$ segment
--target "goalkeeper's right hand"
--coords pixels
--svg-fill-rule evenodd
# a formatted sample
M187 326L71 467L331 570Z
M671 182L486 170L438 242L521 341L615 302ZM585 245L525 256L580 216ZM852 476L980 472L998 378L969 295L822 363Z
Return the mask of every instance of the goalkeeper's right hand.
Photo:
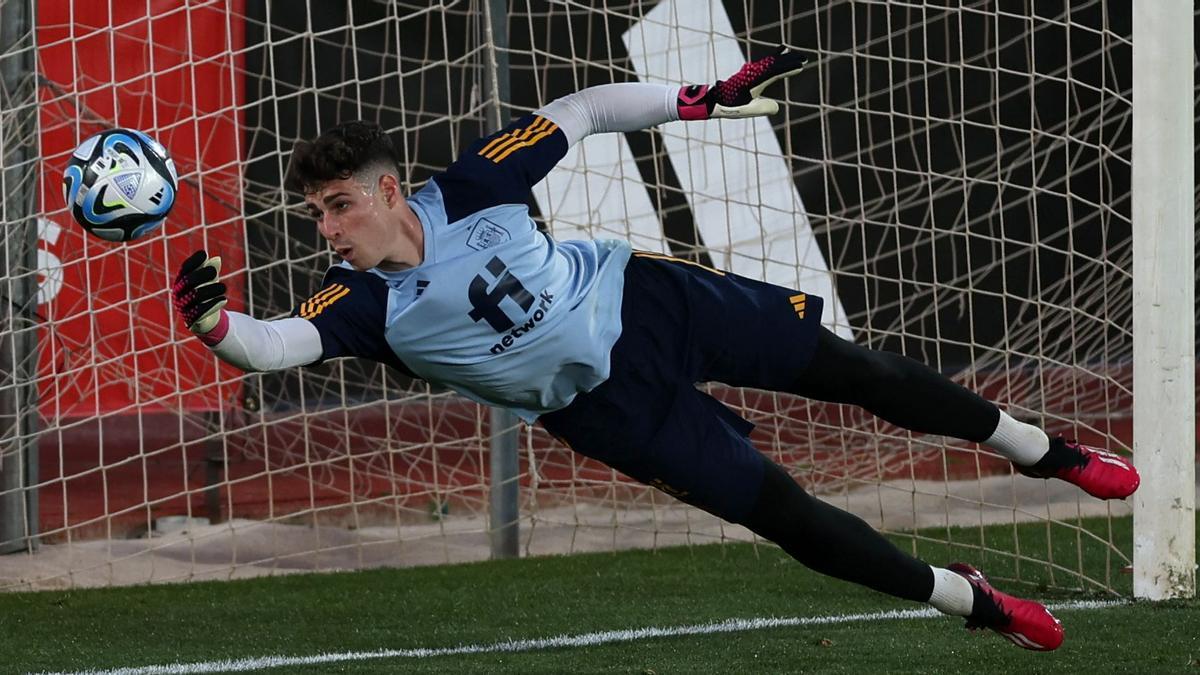
M174 307L187 325L188 329L200 337L207 344L214 344L224 337L224 331L215 330L221 325L229 325L223 309L228 301L226 295L227 289L224 283L218 280L221 263L220 256L209 257L206 251L200 250L191 255L182 265L172 287L172 299Z

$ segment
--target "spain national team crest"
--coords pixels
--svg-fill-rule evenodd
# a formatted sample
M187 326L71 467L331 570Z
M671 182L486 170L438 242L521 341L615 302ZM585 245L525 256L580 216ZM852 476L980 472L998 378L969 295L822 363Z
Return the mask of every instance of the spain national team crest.
M480 218L472 228L467 241L467 246L479 251L508 242L511 238L508 230L485 218Z

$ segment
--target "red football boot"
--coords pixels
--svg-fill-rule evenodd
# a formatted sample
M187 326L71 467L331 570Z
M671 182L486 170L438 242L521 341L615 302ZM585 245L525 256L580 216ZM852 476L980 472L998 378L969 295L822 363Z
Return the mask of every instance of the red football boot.
M1136 469L1127 459L1112 453L1096 449L1058 437L1052 440L1047 455L1035 465L1026 467L1016 466L1023 475L1040 478L1056 478L1075 484L1092 496L1102 499L1124 499L1133 493L1140 485L1140 477Z
M984 628L991 629L1022 648L1039 651L1050 651L1060 647L1064 638L1064 632L1060 622L1041 603L1017 598L994 589L982 573L966 563L953 563L946 568L960 575L971 584L974 595L973 613L967 618L966 628L973 630Z

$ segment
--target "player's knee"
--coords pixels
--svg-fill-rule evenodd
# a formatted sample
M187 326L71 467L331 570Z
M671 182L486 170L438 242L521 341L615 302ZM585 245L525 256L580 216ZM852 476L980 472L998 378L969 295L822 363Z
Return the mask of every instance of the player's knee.
M883 390L890 391L903 391L912 371L910 359L902 355L889 352L864 349L860 359L862 363L856 383L866 394Z
M804 538L804 530L819 528L818 500L806 492L784 469L773 462L764 459L764 473L759 495L750 513L741 523L759 535L785 547L789 539Z
M846 557L855 549L846 545L847 539L861 539L873 536L869 526L865 522L853 515L817 499L802 488L780 467L764 459L766 466L762 489L755 507L749 516L742 523L757 534L775 543L800 562L818 571L839 576L838 567L846 565Z
M886 399L907 388L912 372L911 359L898 354L874 350L844 341L835 350L837 354L836 387L838 401L869 407L881 397Z

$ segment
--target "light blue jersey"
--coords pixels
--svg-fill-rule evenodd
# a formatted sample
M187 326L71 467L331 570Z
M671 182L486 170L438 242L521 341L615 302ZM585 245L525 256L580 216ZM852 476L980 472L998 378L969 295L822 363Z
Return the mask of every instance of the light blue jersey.
M419 267L400 272L371 271L389 284L385 334L388 345L415 374L428 381L443 384L479 402L511 408L529 422L544 412L565 407L578 392L592 389L609 377L609 353L620 332L620 310L624 268L630 254L629 243L613 240L556 242L536 229L525 205L502 204L449 223L443 193L433 180L409 201L425 228L425 259Z
M613 240L557 242L538 230L525 203L530 190L566 152L566 140L547 119L528 115L499 133L474 143L455 163L408 200L424 230L424 258L420 266L395 273L375 269L359 273L344 263L328 272L323 290L296 310L314 323L322 333L324 357L363 356L389 363L430 382L446 386L474 400L511 409L527 421L568 405L578 393L593 389L609 376L609 354L621 331L621 301L625 266L632 252L628 242ZM391 355L383 355L383 341Z

